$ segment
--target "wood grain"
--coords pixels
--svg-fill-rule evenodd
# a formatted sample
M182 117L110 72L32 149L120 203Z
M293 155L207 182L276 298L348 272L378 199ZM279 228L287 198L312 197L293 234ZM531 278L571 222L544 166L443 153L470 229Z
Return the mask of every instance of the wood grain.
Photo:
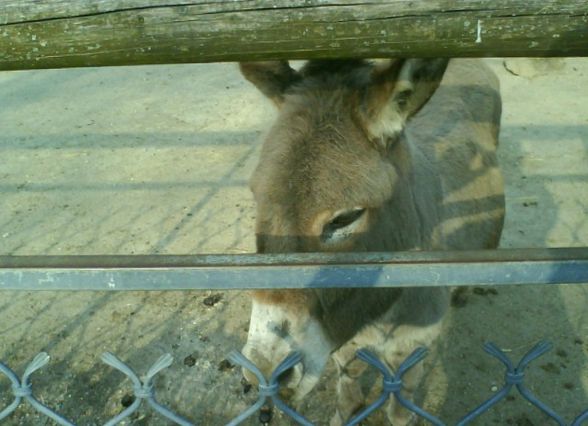
M343 57L394 57L573 56L588 56L588 3L584 0L456 0L328 1L257 0L232 1L132 0L72 1L4 0L0 5L0 70L230 61L250 60L328 58Z

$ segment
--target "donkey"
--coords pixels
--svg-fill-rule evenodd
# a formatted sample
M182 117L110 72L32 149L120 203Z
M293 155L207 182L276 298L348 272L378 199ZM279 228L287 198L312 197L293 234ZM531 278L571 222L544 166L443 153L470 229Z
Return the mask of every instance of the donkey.
M278 119L268 133L250 183L256 204L256 240L258 253L365 251L458 250L496 248L499 242L504 216L504 189L496 158L501 108L498 79L480 60L399 59L382 61L336 60L310 61L297 71L285 61L240 63L241 73L278 107ZM357 349L368 346L393 370L416 346L429 345L438 336L450 299L448 288L423 288L395 289L323 289L252 291L252 310L248 339L243 351L267 375L291 350L302 352L303 361L281 379L284 387L292 389L293 398L298 401L315 386L331 354L338 369L337 408L330 424L341 425L362 406L364 397L358 379L366 365L354 358ZM413 420L410 414L391 400L384 409L389 422L395 425L407 425ZM404 391L410 398L422 377L422 366L415 366L406 378ZM257 381L245 370L246 380Z

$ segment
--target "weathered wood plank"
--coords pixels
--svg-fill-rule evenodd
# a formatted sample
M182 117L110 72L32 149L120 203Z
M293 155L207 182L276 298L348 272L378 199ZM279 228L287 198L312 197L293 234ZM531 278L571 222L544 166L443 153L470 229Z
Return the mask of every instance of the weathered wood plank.
M207 1L167 0L113 0L74 2L63 0L40 2L36 0L4 0L0 5L0 70L47 68L274 59L292 59L346 57L439 56L588 56L588 3L584 0L407 0L343 2L311 0L304 1L280 0Z

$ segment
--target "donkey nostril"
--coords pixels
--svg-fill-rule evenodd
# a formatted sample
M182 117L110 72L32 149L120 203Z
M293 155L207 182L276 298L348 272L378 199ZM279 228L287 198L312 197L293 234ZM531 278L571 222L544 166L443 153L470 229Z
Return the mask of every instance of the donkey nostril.
M294 367L292 367L285 371L279 376L278 381L280 385L284 385L288 383L288 382L292 380L294 372Z

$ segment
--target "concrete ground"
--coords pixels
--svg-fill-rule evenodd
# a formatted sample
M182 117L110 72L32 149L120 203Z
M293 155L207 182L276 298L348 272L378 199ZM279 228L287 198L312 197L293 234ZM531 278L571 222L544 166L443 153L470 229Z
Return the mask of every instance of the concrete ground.
M274 116L273 107L239 76L235 64L212 64L38 71L0 73L0 254L28 255L55 254L241 253L254 251L253 225L254 207L246 182L256 162L261 132L269 126ZM100 363L99 355L111 350L141 374L162 354L171 352L176 362L157 376L156 388L159 401L200 425L223 425L255 400L255 390L246 391L237 368L223 360L230 351L244 345L250 304L245 293L212 291L200 292L136 292L120 293L0 291L0 359L20 374L38 351L48 351L52 362L33 375L35 396L80 425L100 425L130 404L131 384L120 373ZM422 392L426 408L450 424L494 393L503 381L503 367L483 352L482 343L492 340L517 361L539 339L551 340L555 348L528 368L528 387L569 421L588 407L588 286L582 286L522 287L471 289L457 297L443 336L429 360L431 369ZM501 80L504 104L500 157L507 184L507 219L501 247L588 246L588 59L542 60L491 60ZM502 402L474 425L550 425L546 417L517 396ZM300 410L318 424L325 424L333 411L332 368ZM23 406L2 425L43 425L52 423ZM169 424L147 409L122 424L163 425ZM12 400L9 381L0 377L0 410ZM272 424L288 424L279 415ZM369 424L381 424L378 416Z

